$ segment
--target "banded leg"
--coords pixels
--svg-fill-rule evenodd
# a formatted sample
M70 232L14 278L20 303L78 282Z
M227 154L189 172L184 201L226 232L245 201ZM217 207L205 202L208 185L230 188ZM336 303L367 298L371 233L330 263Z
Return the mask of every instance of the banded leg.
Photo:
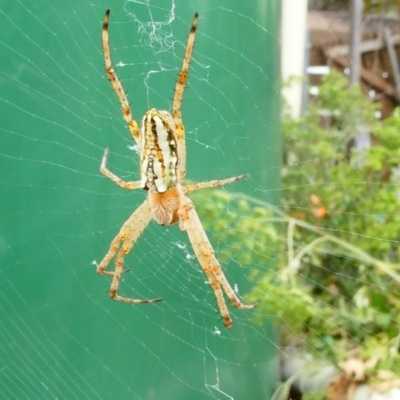
M131 190L141 188L141 181L129 181L127 182L123 180L111 172L106 166L109 152L109 149L105 149L105 151L103 155L100 167L100 172L107 177L117 184L119 186L126 189Z
M146 303L151 303L163 300L161 299L134 299L121 296L117 294L122 274L127 271L123 271L124 256L128 254L149 223L152 217L149 201L145 200L123 225L118 234L111 243L110 249L97 268L97 273L104 275L112 275L112 280L109 293L111 298L124 302L137 304ZM114 256L116 256L115 267L115 271L105 271Z
M229 178L221 180L215 180L187 185L183 187L183 192L187 194L192 192L198 190L206 188L214 188L226 185L227 184L233 183L239 180L243 179L247 177L247 175L240 175L238 176Z
M210 270L206 271L202 264L201 266L207 277L211 287L213 288L219 311L225 327L231 328L233 323L228 310L222 291L221 286L215 277Z
M196 211L193 205L188 198L184 197L181 201L181 207L179 211L180 221L180 227L187 232L190 241L202 268L209 280L214 291L222 318L225 326L229 328L233 325L222 294L221 287L234 307L241 309L248 310L257 306L258 302L251 304L244 304L238 297L227 280L222 270L220 265L215 257L213 249L202 226Z
M103 24L102 36L103 42L103 52L105 63L105 67L108 78L111 83L113 88L117 95L121 105L122 109L123 116L127 124L131 134L136 143L140 150L141 146L140 139L140 135L137 123L135 120L133 120L132 114L127 97L120 81L115 71L112 66L111 53L110 55L109 38L108 30L110 10L107 9L104 17Z
M186 153L185 132L182 120L181 110L181 106L184 90L188 80L190 60L194 44L196 29L197 29L198 13L195 13L189 35L185 53L184 55L183 64L177 80L174 96L172 110L172 116L176 126L176 134L179 159L177 167L178 172L178 181L182 182L186 174Z

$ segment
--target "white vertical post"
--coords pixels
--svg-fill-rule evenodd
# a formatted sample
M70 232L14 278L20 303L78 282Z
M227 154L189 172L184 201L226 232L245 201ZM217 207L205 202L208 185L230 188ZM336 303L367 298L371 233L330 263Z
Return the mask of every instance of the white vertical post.
M281 64L281 68L282 78L285 82L291 76L303 77L305 73L305 50L307 15L307 0L282 0L282 20L281 41L282 45ZM289 104L292 110L292 116L297 118L301 115L302 96L303 86L302 82L296 82L289 88L284 89L283 94L286 100Z
M358 84L360 81L361 59L360 47L361 41L361 27L363 11L363 0L352 0L351 15L351 21L350 44L350 84Z

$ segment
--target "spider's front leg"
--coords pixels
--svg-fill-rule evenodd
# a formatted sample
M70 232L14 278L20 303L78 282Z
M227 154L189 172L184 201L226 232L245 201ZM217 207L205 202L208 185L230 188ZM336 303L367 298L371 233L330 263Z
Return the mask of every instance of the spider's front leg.
M127 97L120 81L112 65L110 50L109 39L109 21L110 11L111 10L107 9L103 21L102 39L103 41L103 53L105 65L107 76L113 88L117 95L121 105L123 117L127 124L131 134L137 145L140 147L140 134L137 123L133 118L132 113Z

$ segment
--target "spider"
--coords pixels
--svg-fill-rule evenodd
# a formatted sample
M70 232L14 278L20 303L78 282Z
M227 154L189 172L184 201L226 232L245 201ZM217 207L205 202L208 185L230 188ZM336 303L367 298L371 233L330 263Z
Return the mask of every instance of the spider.
M159 302L163 299L135 299L119 295L118 290L123 273L128 271L123 269L124 258L130 251L152 218L159 224L165 226L178 223L181 230L186 231L196 256L214 291L218 306L224 325L229 328L233 325L224 297L224 293L235 307L246 310L254 308L258 303L244 304L238 297L227 280L216 257L191 200L185 195L198 189L219 187L243 179L245 175L182 186L185 175L186 155L185 132L182 121L181 104L185 87L188 80L188 71L193 48L198 20L198 12L194 15L183 60L183 64L176 84L172 107L172 116L169 112L152 108L145 112L140 131L137 123L133 118L126 94L112 65L109 44L109 35L108 31L110 11L108 8L103 19L102 38L106 73L121 103L123 116L131 134L140 150L140 180L127 182L118 177L107 168L109 149L105 150L101 163L100 172L124 189L132 190L142 188L148 192L148 197L127 220L111 243L109 250L96 269L99 274L112 276L109 294L112 299L128 303L138 304ZM115 271L106 270L109 264L115 256Z

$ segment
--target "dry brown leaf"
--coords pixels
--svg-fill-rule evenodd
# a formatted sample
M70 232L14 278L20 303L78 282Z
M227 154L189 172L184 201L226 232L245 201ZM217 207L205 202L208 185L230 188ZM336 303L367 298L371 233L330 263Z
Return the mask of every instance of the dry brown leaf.
M340 367L344 372L350 381L357 382L361 382L365 381L366 377L365 372L366 368L365 364L362 360L354 358L351 358L339 364Z
M379 370L377 377L381 382L377 383L370 387L372 388L370 389L379 391L380 393L384 393L392 389L396 388L400 388L400 379L393 371L385 370Z
M329 385L329 396L330 394L329 400L347 400L348 398L348 393L351 389L351 388L354 384L350 381L346 374L341 374L331 381Z

